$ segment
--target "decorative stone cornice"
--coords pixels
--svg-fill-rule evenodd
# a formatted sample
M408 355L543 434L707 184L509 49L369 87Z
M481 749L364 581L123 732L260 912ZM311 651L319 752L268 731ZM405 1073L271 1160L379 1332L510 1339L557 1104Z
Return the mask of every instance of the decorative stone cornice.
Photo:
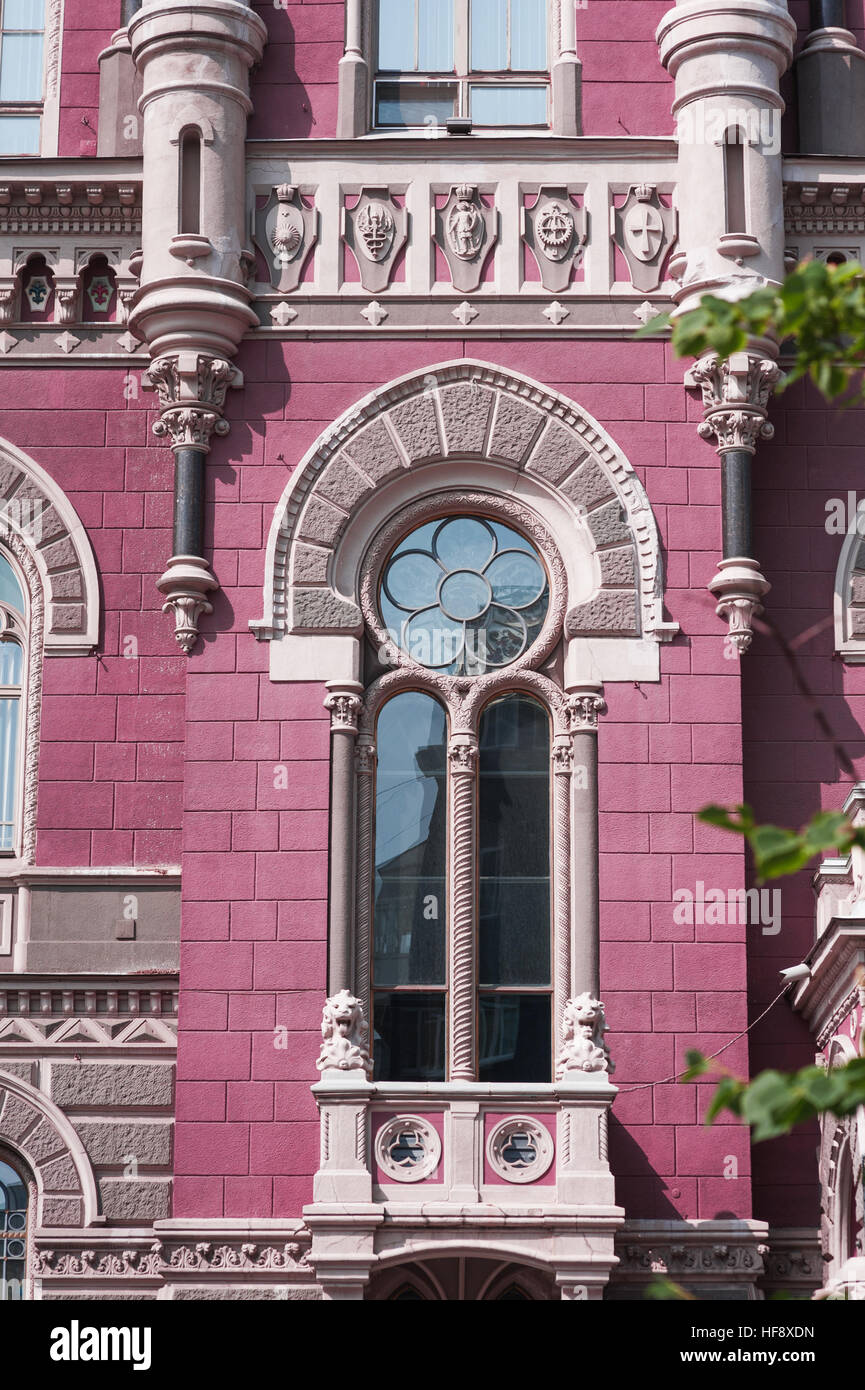
M760 354L745 351L733 354L727 361L720 361L716 354L710 354L698 360L689 373L690 380L701 388L705 419L697 429L703 439L716 439L719 453L734 449L743 449L753 454L759 439L770 440L774 434L774 427L767 420L768 399L781 374L776 362Z
M242 386L242 376L238 369L225 360L194 352L181 352L157 358L150 366L144 380L145 389L156 389L159 398L161 417L152 428L157 437L169 436L172 449L193 448L208 451L212 434L226 435L230 426L221 416L229 386Z
M657 1277L668 1277L689 1287L709 1284L716 1287L729 1281L741 1286L758 1280L764 1274L764 1258L768 1251L766 1225L755 1221L677 1221L633 1220L627 1222L615 1242L619 1263L614 1276L614 1284L645 1284Z

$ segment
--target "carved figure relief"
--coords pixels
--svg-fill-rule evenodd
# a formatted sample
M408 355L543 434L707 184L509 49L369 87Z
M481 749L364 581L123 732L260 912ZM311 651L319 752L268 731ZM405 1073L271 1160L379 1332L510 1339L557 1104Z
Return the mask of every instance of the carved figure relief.
M563 293L570 284L573 268L582 258L587 240L586 224L587 216L584 210L576 207L572 202L567 188L542 188L533 207L523 209L523 236L537 263L544 287L554 293Z
M639 184L630 188L627 199L621 208L612 209L612 238L625 257L633 287L642 293L658 289L667 253L675 241L676 231L676 213L662 205L655 185Z
M562 1047L557 1059L556 1078L560 1081L568 1071L575 1070L587 1072L612 1072L614 1068L604 1037L606 1030L604 1005L587 991L566 1003L562 1024Z
M343 234L345 243L354 254L364 288L374 294L387 290L398 254L406 243L408 217L405 209L396 204L389 188L382 187L363 189L355 206L351 209L345 208L343 214Z
M273 189L266 205L256 211L254 239L256 246L265 258L270 269L272 286L281 293L289 293L297 288L304 266L317 240L317 215L314 209L307 207L295 185L281 184Z
M478 287L486 258L497 240L495 209L485 207L477 185L461 184L453 187L443 208L436 210L434 217L434 239L447 260L454 288L461 292L470 292Z

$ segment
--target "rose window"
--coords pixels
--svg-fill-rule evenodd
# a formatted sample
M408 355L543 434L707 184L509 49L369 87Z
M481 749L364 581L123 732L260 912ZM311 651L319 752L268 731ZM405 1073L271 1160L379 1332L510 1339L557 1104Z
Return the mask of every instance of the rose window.
M533 1119L525 1116L515 1116L501 1122L494 1127L487 1140L487 1158L494 1172L508 1182L520 1184L533 1182L544 1176L552 1164L554 1153L552 1137L546 1127Z
M420 665L454 675L479 675L517 661L531 646L541 631L550 603L549 579L534 546L516 531L499 522L476 517L451 517L418 526L394 550L383 574L380 601L383 618L396 643Z
M428 1121L419 1116L400 1116L383 1125L378 1131L375 1141L375 1152L376 1160L385 1177L407 1183L418 1182L430 1176L438 1165L441 1155L441 1144L438 1133Z

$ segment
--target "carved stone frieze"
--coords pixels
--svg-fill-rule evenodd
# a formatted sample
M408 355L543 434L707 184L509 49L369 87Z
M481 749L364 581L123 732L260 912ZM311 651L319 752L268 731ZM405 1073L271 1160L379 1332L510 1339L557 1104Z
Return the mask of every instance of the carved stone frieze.
M630 188L626 201L621 207L612 209L612 232L614 242L625 257L634 289L642 293L657 289L660 283L667 254L676 239L676 215L674 210L663 206L658 195L657 187L653 184L641 183Z
M587 240L587 216L584 210L573 204L568 187L543 187L533 207L524 209L524 238L536 261L544 287L552 293L563 293L569 286L574 268L582 258Z
M434 239L447 260L453 287L462 294L478 289L487 257L498 239L496 210L485 205L477 185L465 183L453 186L444 207L436 210L434 218Z
M406 243L408 218L405 208L398 205L387 187L364 187L356 204L352 209L344 209L344 240L355 257L363 287L373 295L387 290L398 255Z
M272 287L283 294L296 290L308 258L317 241L317 214L314 208L309 208L295 185L281 184L273 189L266 203L256 211L254 241L269 266Z

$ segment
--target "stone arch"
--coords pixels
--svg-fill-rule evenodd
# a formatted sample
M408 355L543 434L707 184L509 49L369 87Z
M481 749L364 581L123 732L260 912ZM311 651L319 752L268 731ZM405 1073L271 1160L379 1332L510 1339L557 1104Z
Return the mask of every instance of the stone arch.
M83 1144L68 1118L43 1094L24 1080L0 1070L0 1142L19 1155L35 1178L38 1196L38 1210L36 1224L38 1228L79 1228L92 1225L98 1219L98 1193L94 1175Z
M566 526L575 527L597 560L595 589L568 608L565 629L567 637L646 638L656 643L670 638L678 628L663 620L663 568L656 524L645 492L626 457L602 427L573 401L522 375L467 358L403 377L367 395L327 430L296 468L277 507L268 543L263 618L250 626L265 641L295 633L357 636L363 628L358 594L336 580L338 553L355 516L379 494L413 474L419 493L441 487L441 469L457 459L468 468L486 467L489 489L509 494L522 484L554 500ZM450 486L460 486L462 470L450 474Z
M10 443L0 438L0 524L5 535L16 537L30 556L44 594L45 613L43 646L46 655L87 655L99 640L99 599L98 578L93 554L85 529L64 492L40 466Z
M850 664L865 664L865 542L858 528L862 516L857 512L843 542L836 571L834 590L835 649Z

